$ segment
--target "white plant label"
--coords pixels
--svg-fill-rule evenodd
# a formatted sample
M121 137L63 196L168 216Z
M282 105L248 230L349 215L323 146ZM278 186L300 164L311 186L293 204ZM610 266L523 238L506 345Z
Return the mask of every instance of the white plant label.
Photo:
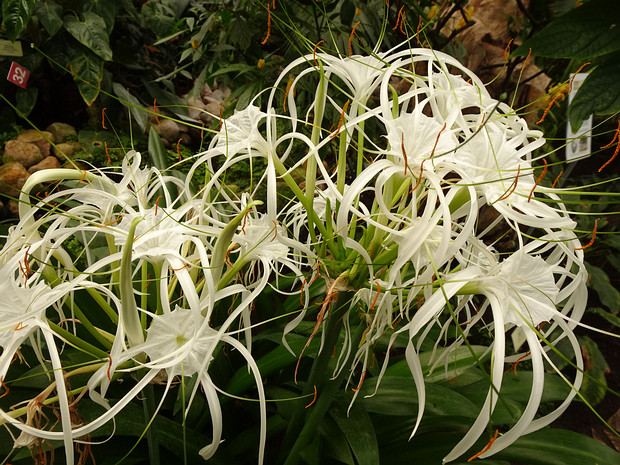
M591 153L591 132L593 121L591 114L574 133L571 128L570 122L567 122L566 137L567 141L566 150L566 158L567 162L572 162L583 157L588 157ZM569 105L582 84L588 75L588 73L571 74L572 83L572 87L568 97L568 105Z

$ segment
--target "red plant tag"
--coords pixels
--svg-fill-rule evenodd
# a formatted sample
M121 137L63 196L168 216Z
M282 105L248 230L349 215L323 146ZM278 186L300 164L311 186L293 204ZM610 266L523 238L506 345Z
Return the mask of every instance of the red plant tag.
M15 62L12 62L7 78L7 80L25 89L29 77L30 71L26 68L20 65Z

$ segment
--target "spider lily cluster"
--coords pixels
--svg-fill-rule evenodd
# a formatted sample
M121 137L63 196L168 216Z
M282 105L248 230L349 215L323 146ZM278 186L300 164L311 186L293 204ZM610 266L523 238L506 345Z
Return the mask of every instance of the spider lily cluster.
M212 424L212 441L199 452L205 460L212 456L223 438L219 389L209 376L210 362L224 345L239 351L254 378L260 409L259 463L264 461L267 412L263 380L252 355L253 303L267 288L299 296L299 313L283 327L282 343L288 347L287 336L305 319L317 320L310 339L322 333L322 349L317 362L337 340L334 377L355 388L351 401L355 403L379 338L389 335L388 349L399 336L407 339L404 355L415 383L419 409L412 436L424 417L424 371L419 358L420 346L433 334L435 348L448 346L431 357L431 365L449 368L450 354L469 345L468 336L476 327L491 334L488 395L475 422L444 460L451 461L466 453L486 431L502 389L502 378L509 363L531 359L533 378L528 404L518 421L489 444L480 457L495 454L523 435L548 425L567 407L581 384L583 363L573 330L587 305L582 246L572 230L575 226L554 190L541 185L533 170L544 162L532 156L545 140L508 106L491 98L478 78L448 55L422 48L372 55L343 57L318 52L298 59L285 69L269 93L265 111L252 104L225 120L206 151L195 156L185 180L143 166L140 153L129 151L119 172L112 170L51 170L32 174L21 193L20 222L10 231L0 257L2 278L0 378L7 389L11 380L11 367L25 345L31 347L50 379L50 387L22 410L0 410L3 422L14 426L16 446L31 446L38 440L64 440L68 464L73 462L74 445L121 412L150 383L163 380L167 393L176 379L197 376L186 410L196 395L206 395ZM569 396L552 412L536 417L542 394L545 370L556 367L548 356L549 348L566 337L577 369ZM238 162L253 165L259 158L266 168L243 194L230 189L226 175ZM107 410L92 422L76 422L77 398L85 394ZM40 424L41 406L54 391L60 419L58 427L46 428ZM70 344L90 355L92 362L76 369L62 365L61 352ZM121 399L112 405L106 396L112 383L122 377L135 379ZM38 185L52 181L62 184L41 201L33 197ZM84 386L72 390L67 382L75 372L90 375ZM317 306L310 285L324 281L325 300ZM376 372L378 390L391 359L389 349ZM339 337L330 342L322 328L337 320ZM87 294L96 307L81 308L77 295ZM78 257L66 247L81 243ZM208 175L197 180L203 166ZM88 333L89 343L77 336Z

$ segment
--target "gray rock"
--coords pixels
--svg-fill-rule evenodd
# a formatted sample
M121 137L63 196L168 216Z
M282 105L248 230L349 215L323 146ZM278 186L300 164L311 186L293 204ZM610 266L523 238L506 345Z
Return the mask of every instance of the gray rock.
M74 127L68 124L60 122L55 122L46 128L46 132L47 131L53 134L54 138L54 142L57 144L67 142L68 138L73 140L77 139L77 133Z
M74 155L82 151L82 145L78 142L66 142L55 145L57 146L53 148L53 153L56 158L62 160L73 159Z

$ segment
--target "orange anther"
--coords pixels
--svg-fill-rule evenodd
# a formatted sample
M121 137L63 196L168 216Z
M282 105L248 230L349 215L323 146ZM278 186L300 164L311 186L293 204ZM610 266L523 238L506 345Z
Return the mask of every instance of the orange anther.
M106 108L105 106L102 110L102 127L103 129L107 129L107 127L105 125L105 114Z
M275 220L272 220L272 221L274 225L275 230L274 235L270 242L272 242L276 239L277 235L277 224Z
M509 369L504 372L504 375L512 370L514 371L515 376L517 376L517 371L516 369L519 362L524 359L531 355L531 351L528 351L526 354L521 357L515 362L513 364Z
M420 45L420 30L422 22L422 17L420 14L418 24L416 31L416 37L418 45Z
M528 202L530 202L532 196L536 188L540 183L544 177L547 171L548 167L547 160L543 159L544 166L542 172L536 181L528 197Z
M168 270L173 271L178 271L182 270L186 268L191 264L189 263L187 263L182 266L183 267L177 268L173 268L169 266L168 269Z
M421 182L423 171L423 165L426 160L427 159L423 159L420 165L420 171L417 182L416 183L412 189L411 188L410 193L414 192L417 189Z
M157 110L156 99L154 99L153 106L154 110L153 110L156 121L160 127L161 126L162 126L161 122L159 120Z
M488 444L479 452L475 454L475 455L468 459L468 462L472 461L481 455L485 452L490 449L495 440L497 439L499 432L500 431L496 430L494 435L490 440Z
M610 143L600 148L602 148L602 149L610 147L614 142L615 140L616 142L616 148L613 154L608 161L601 166L598 170L599 173L614 160L617 156L620 150L620 119L618 122L618 127L614 136L614 137Z
M339 121L336 131L331 135L330 134L330 138L334 138L335 136L339 134L344 118L345 113L348 106L350 102L348 99L343 106L342 112Z
M317 262L317 266L316 273L312 279L310 280L308 284L310 285L319 277L319 273L320 265L321 262Z
M283 111L286 111L286 103L288 96L289 93L293 83L294 83L294 78L291 76L288 81L287 84L286 88L285 93L283 104Z
M358 388L352 388L353 391L356 392L360 389L365 378L366 372L365 370L362 374L360 381L357 387Z
M271 26L271 9L270 5L267 5L268 9L268 21L267 25L268 27L267 34L265 38L261 43L261 45L265 45L268 40L270 36Z
M445 129L447 124L445 121L441 129L438 134L434 145L430 156L429 158L432 158L434 154L436 148L441 134Z
M560 178L563 173L563 171L561 171L555 179L552 184L551 188L553 189L559 180Z
M496 200L499 201L504 200L510 196L514 191L516 188L520 172L520 164L518 167L517 173L513 182L512 185L511 189L503 196Z
M159 200L163 197L161 195L156 199L155 206L155 211L154 213L156 217L157 215L158 208L158 204Z
M109 154L107 143L108 142L104 141L105 152L107 157L107 164L110 164L112 160Z
M319 68L318 61L317 63L316 56L316 52L319 45L325 41L323 40L321 40L315 44L313 51L313 59L316 67Z
M595 221L595 224L592 233L592 237L588 244L585 245L581 247L576 248L573 250L583 250L593 245L596 236L598 220L597 218Z
M406 175L408 171L408 157L405 149L404 142L404 131L401 135L401 147L403 155L405 166L404 171L404 175Z
M398 28L401 21L401 17L404 16L404 10L405 6L403 4L399 10L397 17L396 23L393 29L391 30L395 30Z
M381 287L379 282L377 282L377 291L375 296L373 300L369 309L369 311L371 311L373 310L377 300L379 296L381 291Z
M309 408L312 404L313 405L317 398L317 389L315 384L314 386L314 395L313 399L309 404L305 406L305 408Z
M252 209L248 210L244 216L244 217L241 229L244 235L246 234L245 228L247 217L251 210Z
M578 73L586 66L590 64L590 62L586 62L577 69L573 75L570 81L569 86L568 93L570 93L572 89L573 82Z
M514 39L515 38L511 38L504 51L504 58L506 63L508 61L508 57L510 49L510 47Z
M0 384L4 390L6 392L3 392L0 396L0 398L4 397L9 394L9 390L10 391L8 387L4 382L2 377L0 377Z
M353 27L349 38L348 45L349 56L353 55L352 54L352 40L355 33L355 31L357 27L360 23L360 21L358 21Z
M530 57L531 55L531 48L529 48L528 54L526 58L523 66L521 72L523 72L523 71L527 65Z

